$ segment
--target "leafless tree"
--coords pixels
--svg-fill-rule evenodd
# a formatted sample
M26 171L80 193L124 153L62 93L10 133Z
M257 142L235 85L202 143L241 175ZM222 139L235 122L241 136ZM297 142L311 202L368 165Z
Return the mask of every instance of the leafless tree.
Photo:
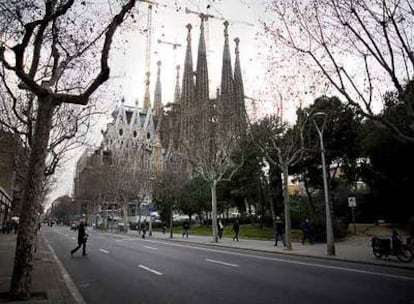
M406 93L405 86L412 84L414 77L414 51L412 47L414 43L414 7L411 0L396 1L392 0L317 0L305 1L293 0L289 1L273 0L268 2L268 14L274 19L265 23L265 30L278 46L286 46L298 56L307 56L310 60L302 67L312 69L322 76L326 77L336 90L345 97L346 101L365 117L373 120L392 131L399 139L414 142L414 123L402 128L388 119L383 115L378 115L381 105L381 99L387 91L394 91L398 93L398 98L411 122L414 121L414 116L412 94Z
M182 142L182 150L187 160L190 164L195 174L200 175L209 185L211 193L212 214L211 212L213 241L218 243L217 210L217 195L216 188L218 183L224 181L229 181L238 169L242 166L244 159L242 155L237 159L235 153L241 151L240 146L242 142L242 138L234 129L236 122L242 119L232 112L221 111L221 107L217 106L203 105L201 109L194 109L194 113L189 117L190 126L186 135Z
M40 205L47 157L47 150L56 108L64 104L87 105L92 94L108 79L110 71L108 60L110 50L115 32L122 23L135 4L135 0L124 1L117 14L113 16L102 14L103 9L83 1L75 4L74 0L59 1L55 0L14 1L0 4L0 32L2 33L0 43L0 63L11 76L15 77L18 88L25 90L34 96L37 104L33 135L28 162L22 200L22 208L10 294L13 298L22 299L30 298L32 264L32 253L35 233L36 215L36 206Z
M173 238L173 212L175 208L177 208L179 200L183 198L183 190L186 183L188 181L187 176L179 166L177 167L171 167L165 170L155 177L153 184L153 198L161 205L163 210L168 210L169 220L170 238Z
M290 128L285 124L281 122L279 118L275 116L268 116L252 125L250 129L251 131L250 135L253 137L255 143L264 154L267 162L280 168L283 178L283 198L284 202L285 230L286 244L288 249L292 249L291 239L290 238L291 228L290 205L288 186L289 168L299 161L303 153L303 129L307 120L300 117L298 118L297 123L294 127Z
M97 179L99 196L102 197L104 202L116 202L122 210L124 225L125 229L128 229L128 209L129 203L135 200L138 201L139 205L145 201L151 199L152 183L153 178L154 178L149 170L145 170L143 165L136 162L137 159L140 159L138 154L136 157L126 159L121 157L117 158L114 165L105 164L98 168L97 169ZM137 152L139 155L140 151Z

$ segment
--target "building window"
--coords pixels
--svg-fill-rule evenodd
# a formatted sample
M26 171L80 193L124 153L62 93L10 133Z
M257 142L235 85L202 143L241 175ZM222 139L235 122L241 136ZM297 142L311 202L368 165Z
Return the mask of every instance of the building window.
M119 129L119 135L122 136L123 134L123 129Z

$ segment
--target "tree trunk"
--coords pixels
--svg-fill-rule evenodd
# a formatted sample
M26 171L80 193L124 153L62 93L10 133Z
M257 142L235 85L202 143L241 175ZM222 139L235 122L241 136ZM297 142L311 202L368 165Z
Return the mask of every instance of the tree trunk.
M124 232L128 232L129 227L128 224L128 202L124 202L123 206L124 218Z
M169 218L170 234L170 238L173 238L173 211L172 204L170 201L169 206L169 214L170 220Z
M213 242L218 242L218 236L217 217L217 201L216 190L217 182L215 179L210 185L211 190L212 202L212 211L211 216L212 222Z
M45 177L44 172L50 131L52 126L52 122L54 107L53 100L49 97L39 98L39 106L30 154L26 177L24 185L22 204L17 240L10 294L13 299L29 299L31 290L31 277L33 266L33 259L32 257L36 231L36 217L41 203L42 193L42 184Z
M290 237L291 231L291 227L290 206L289 198L288 185L288 175L289 173L288 164L282 164L283 168L282 167L283 173L283 192L284 202L285 224L285 235L287 248L288 250L292 250L292 246Z

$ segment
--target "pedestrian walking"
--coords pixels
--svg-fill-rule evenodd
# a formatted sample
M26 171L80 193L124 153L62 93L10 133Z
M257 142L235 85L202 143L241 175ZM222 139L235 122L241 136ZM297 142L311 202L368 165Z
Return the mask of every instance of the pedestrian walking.
M219 239L221 239L223 234L224 227L221 220L219 220L218 223L218 235Z
M144 240L146 236L146 231L147 227L146 218L141 224L141 235Z
M302 230L303 234L302 242L303 246L305 244L305 240L308 239L310 244L313 245L313 232L311 227L310 222L308 218L305 218L307 219L303 222L302 222L300 226Z
M280 217L276 217L275 230L275 242L274 246L277 246L278 242L278 240L281 240L283 244L284 247L286 247L285 236L285 229L284 224Z
M233 237L233 241L239 241L239 230L240 228L239 221L240 220L236 219L233 225L234 236Z
M186 219L183 223L183 228L182 237L186 236L188 238L189 233L188 231L190 227L190 225L188 221Z
M85 256L86 254L86 247L87 237L89 236L86 232L85 225L83 221L81 221L78 228L78 246L75 248L71 250L71 255L72 257L74 253L82 247L82 255Z

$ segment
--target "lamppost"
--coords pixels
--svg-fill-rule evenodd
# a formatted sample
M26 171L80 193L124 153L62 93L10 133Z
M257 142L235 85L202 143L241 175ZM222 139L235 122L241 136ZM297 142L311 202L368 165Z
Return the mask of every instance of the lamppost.
M321 151L322 169L323 176L324 194L325 202L326 224L327 246L327 253L330 257L335 255L335 251L334 236L330 205L329 201L329 197L327 177L326 169L325 156L325 151L323 137L323 133L326 122L326 118L327 114L323 112L317 112L312 114L312 121L319 136L320 146ZM317 116L324 116L323 124L320 128L314 118Z

